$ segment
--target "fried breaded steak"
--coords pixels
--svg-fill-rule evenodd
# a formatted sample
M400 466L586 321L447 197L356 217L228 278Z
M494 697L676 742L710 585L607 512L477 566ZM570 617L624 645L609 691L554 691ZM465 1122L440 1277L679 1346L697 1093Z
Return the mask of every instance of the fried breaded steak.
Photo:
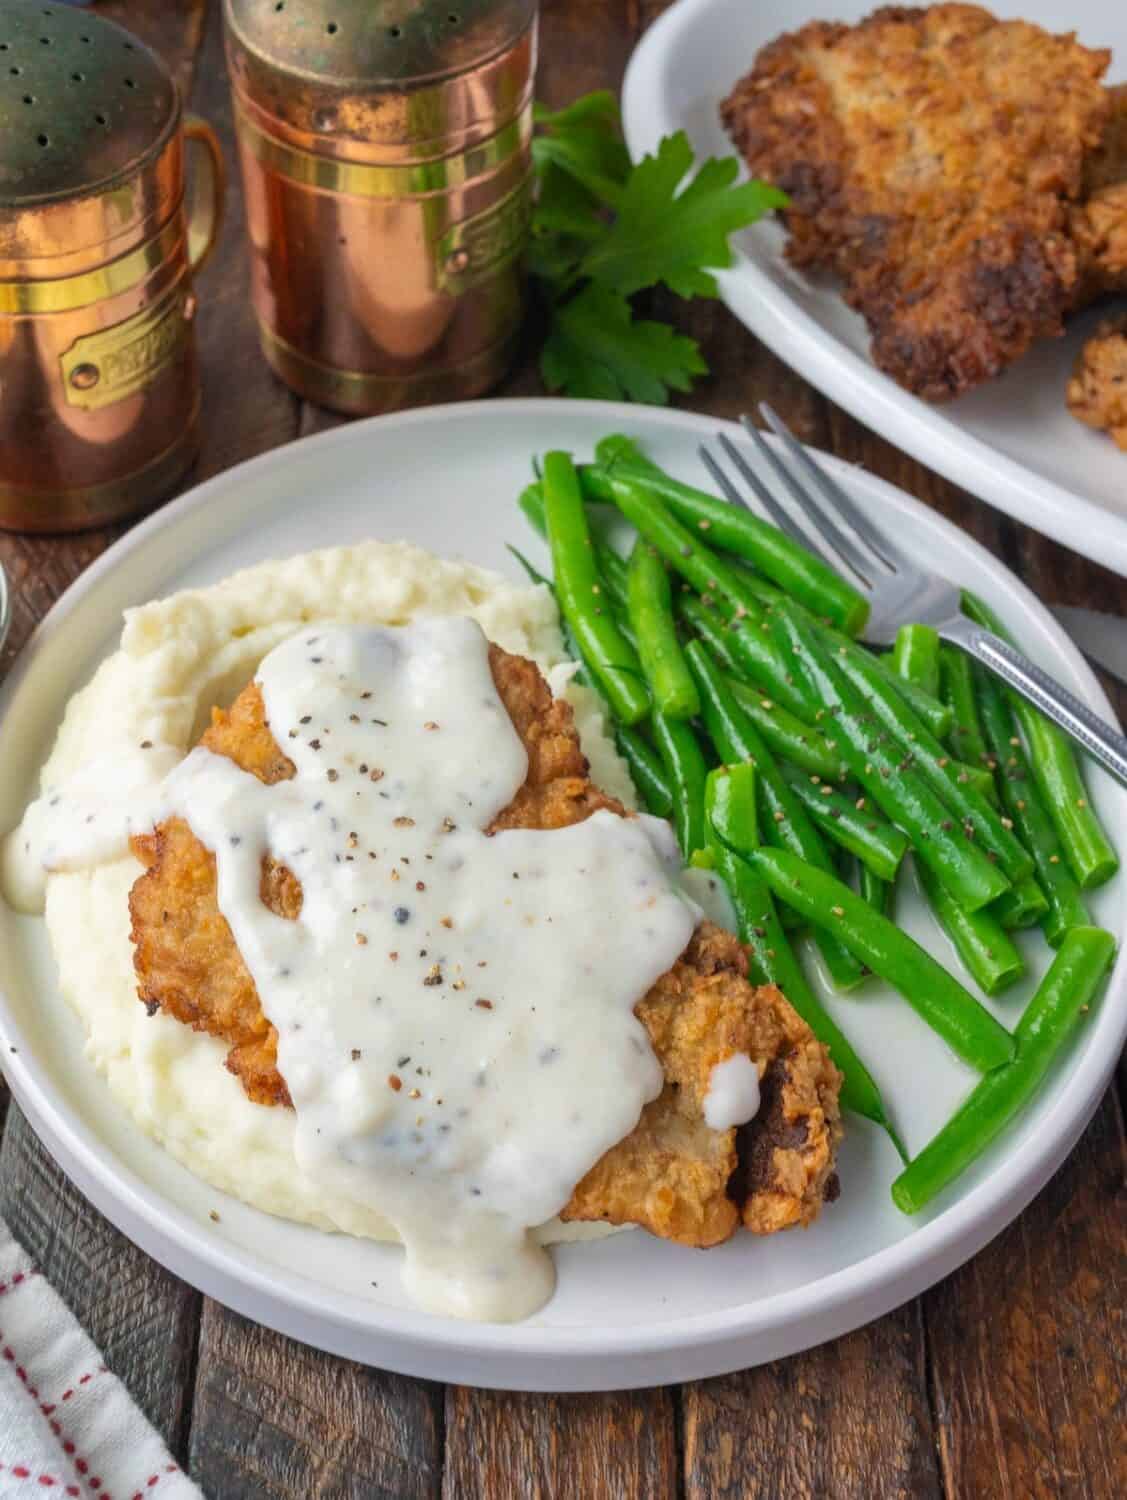
M1084 159L1100 148L1111 111L1110 95L1099 83L1110 56L1022 21L999 21L977 6L944 3L924 9L882 8L856 26L815 22L766 46L721 106L722 121L754 173L787 191L788 256L797 266L830 268L843 278L845 297L870 324L873 360L903 386L934 402L948 399L999 373L1040 337L1058 334L1084 283L1083 257L1074 239L1069 211L1085 197Z
M836 1187L833 1158L841 1132L838 1104L840 1077L825 1050L777 990L748 983L746 954L737 939L704 921L675 967L658 981L636 1008L666 1075L664 1092L644 1110L636 1129L602 1158L577 1187L563 1218L641 1224L656 1234L688 1244L710 1246L729 1237L740 1222L760 1234L810 1222ZM230 1044L227 1064L252 1100L263 1105L291 1105L277 1065L277 1038L217 901L215 860L183 820L172 818L132 844L148 871L133 884L130 900L135 965L141 1002ZM528 753L527 779L490 828L562 828L581 821L602 807L622 816L626 811L591 782L567 704L552 697L535 664L490 646L490 663L497 690ZM252 681L227 712L216 710L201 743L269 784L294 776L294 766L277 746L266 723L261 692ZM764 1066L761 1113L747 1127L714 1131L703 1122L703 1102L713 1064L738 1051ZM291 919L301 913L301 884L284 866L263 861L260 896L272 912Z
M1107 432L1120 448L1127 451L1127 318L1103 322L1085 343L1077 358L1073 374L1067 386L1067 406L1073 416L1087 425Z

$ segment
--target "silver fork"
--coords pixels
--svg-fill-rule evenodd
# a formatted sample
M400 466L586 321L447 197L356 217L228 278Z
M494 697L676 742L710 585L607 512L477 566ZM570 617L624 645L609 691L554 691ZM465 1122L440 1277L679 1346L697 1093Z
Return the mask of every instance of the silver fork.
M867 516L841 486L812 459L767 402L759 410L779 439L789 462L783 460L745 414L740 420L766 470L776 478L806 517L809 531L781 504L743 454L725 434L718 434L719 446L775 525L832 566L846 566L870 600L870 614L863 638L873 644L892 645L901 625L916 622L933 626L942 639L957 646L1030 701L1071 736L1123 784L1127 786L1127 739L1034 663L995 634L962 614L960 588L945 579L922 568ZM730 501L752 508L712 453L702 444L698 453ZM854 535L842 530L842 519Z

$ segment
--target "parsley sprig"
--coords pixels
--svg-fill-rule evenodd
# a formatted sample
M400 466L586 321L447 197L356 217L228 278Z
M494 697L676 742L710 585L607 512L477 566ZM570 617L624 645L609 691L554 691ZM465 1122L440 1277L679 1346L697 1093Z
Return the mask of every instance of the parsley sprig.
M693 173L693 151L683 130L661 140L656 153L632 167L622 136L618 106L613 94L602 91L586 95L558 113L536 106L537 133L531 145L537 192L532 224L530 268L548 309L549 327L540 358L541 375L549 389L568 395L666 404L670 391L685 391L708 369L695 340L675 332L668 324L639 317L630 300L636 293L661 284L683 298L718 295L712 271L732 264L729 236L787 201L781 192L759 181L739 182L736 158L708 159Z

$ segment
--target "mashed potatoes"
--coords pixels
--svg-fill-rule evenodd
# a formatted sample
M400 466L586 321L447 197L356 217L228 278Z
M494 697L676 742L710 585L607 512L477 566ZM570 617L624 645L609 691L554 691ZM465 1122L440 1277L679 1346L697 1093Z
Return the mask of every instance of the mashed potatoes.
M42 778L44 786L60 783L95 759L109 766L131 760L144 743L187 751L207 723L212 705L230 703L271 649L303 624L332 621L402 624L421 614L459 614L475 618L492 642L537 661L557 693L567 695L596 781L628 805L634 805L632 784L604 729L598 699L568 681L552 596L541 587L517 586L471 565L442 560L406 543L370 543L261 564L209 588L181 593L127 613L121 648L100 667L90 684L72 699ZM88 1056L132 1120L196 1175L264 1210L323 1228L382 1238L392 1234L385 1221L359 1204L330 1196L296 1169L293 1113L252 1104L224 1065L226 1045L158 1013L149 1017L136 997L127 895L140 867L128 854L76 872L52 874L47 880L46 919L64 993L86 1027ZM558 1224L548 1227L545 1238L573 1237ZM600 1226L574 1226L582 1235Z

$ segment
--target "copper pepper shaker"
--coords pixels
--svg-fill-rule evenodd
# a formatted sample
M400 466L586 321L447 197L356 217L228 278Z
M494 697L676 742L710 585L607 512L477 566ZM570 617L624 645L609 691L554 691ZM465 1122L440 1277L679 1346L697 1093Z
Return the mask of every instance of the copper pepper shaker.
M265 356L279 375L303 397L349 413L368 413L477 394L501 378L515 349L523 308L521 257L528 227L532 83L535 67L537 0L225 0L227 50L246 199L254 301Z
M0 0L0 526L31 531L70 531L114 520L163 498L191 462L198 446L199 389L193 340L191 274L211 248L222 201L222 163L217 141L202 121L183 122L176 83L161 60L130 33L89 13L58 4ZM190 209L185 202L184 139L202 146L202 192Z

